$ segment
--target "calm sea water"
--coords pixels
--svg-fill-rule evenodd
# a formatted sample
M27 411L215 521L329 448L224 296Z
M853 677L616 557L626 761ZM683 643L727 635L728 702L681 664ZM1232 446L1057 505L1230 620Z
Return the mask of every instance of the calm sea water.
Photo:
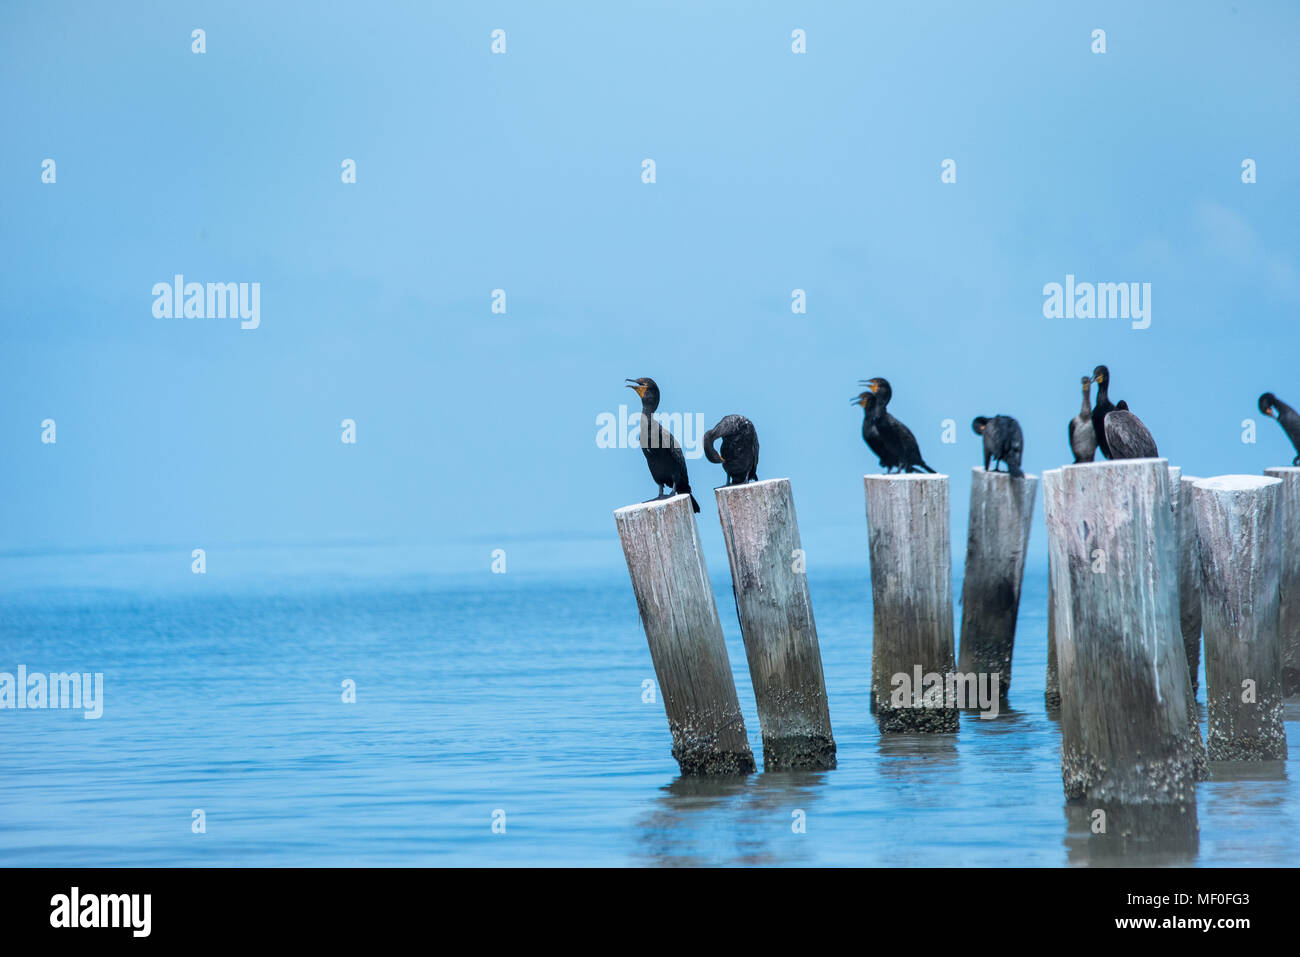
M1300 786L1284 766L1223 768L1198 788L1199 842L1175 849L1101 846L1064 802L1059 771L1059 726L1044 710L1046 570L1030 568L1023 597L1010 709L991 722L968 716L957 736L881 738L867 709L871 607L865 569L809 570L840 767L830 772L764 774L719 781L679 777L661 702L642 703L642 682L654 674L627 576L606 570L450 578L395 573L343 580L326 568L281 581L271 574L243 583L195 581L163 591L112 574L117 558L99 556L103 587L66 588L68 557L46 556L49 574L27 574L0 594L0 671L88 671L104 673L105 714L94 722L73 711L0 711L0 865L1072 865L1131 863L1295 865L1300 859ZM759 727L724 565L713 581L751 742L761 764ZM1300 708L1290 707L1287 729L1292 763L1300 746ZM5 567L37 568L40 560L10 555ZM206 813L206 834L191 832L193 810ZM341 701L345 678L356 682L356 704ZM505 834L491 830L496 810L505 813ZM806 833L792 831L795 811L804 811Z

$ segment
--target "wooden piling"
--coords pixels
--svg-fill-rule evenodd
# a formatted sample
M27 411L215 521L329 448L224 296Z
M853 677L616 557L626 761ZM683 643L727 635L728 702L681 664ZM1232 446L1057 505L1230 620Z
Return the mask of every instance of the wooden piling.
M1045 706L1048 711L1060 711L1061 701L1055 630L1055 618L1057 599L1049 550L1048 565L1048 602L1047 625L1047 663L1045 683Z
M1200 715L1196 700L1196 692L1198 681L1200 624L1199 557L1193 563L1186 558L1186 550L1197 556L1199 551L1195 528L1195 511L1192 503L1191 486L1183 487L1181 467L1169 466L1170 484L1170 499L1173 511L1178 571L1179 615L1184 654L1187 659L1187 689L1188 717L1194 766L1195 780L1209 780L1210 768L1206 748L1200 732ZM1189 649L1188 638L1190 623L1189 602L1196 603L1195 632ZM1193 573L1188 568L1194 568L1196 580L1194 584L1186 578ZM1190 531L1184 531L1185 522Z
M1265 474L1279 479L1282 483L1279 492L1281 558L1279 570L1279 636L1281 645L1283 694L1288 697L1300 695L1300 467L1273 467L1265 469Z
M954 670L954 635L952 598L948 476L935 474L864 475L873 604L873 636L871 702L880 730L886 733L955 733L958 729L958 713L946 700L926 702L916 676L938 675L944 681Z
M1056 594L1054 626L1061 697L1062 773L1066 797L1105 807L1165 804L1194 809L1196 766L1193 729L1189 727L1190 693L1179 623L1176 546L1170 475L1165 459L1140 459L1066 466L1043 474L1052 576ZM1180 815L1177 819L1194 825L1194 816Z
M1201 575L1193 493L1193 485L1200 478L1180 475L1176 513L1179 568L1178 572L1180 603L1180 624L1193 694L1199 690L1200 650L1202 623L1200 581Z
M782 478L716 488L715 493L732 576L733 589L761 726L765 771L834 768L836 748L832 734L821 659L790 482Z
M745 774L755 769L689 495L682 495L620 508L614 514L673 739L672 752L683 774Z
M968 540L962 590L962 611L958 670L963 673L999 674L999 697L1005 702L1011 683L1014 640L1034 505L1039 479L1034 474L1012 479L1009 473L973 467L972 474Z
M1229 475L1199 480L1193 487L1202 571L1202 596L1210 759L1215 760L1286 760L1279 632L1279 589L1281 550L1280 499L1281 479L1267 476Z

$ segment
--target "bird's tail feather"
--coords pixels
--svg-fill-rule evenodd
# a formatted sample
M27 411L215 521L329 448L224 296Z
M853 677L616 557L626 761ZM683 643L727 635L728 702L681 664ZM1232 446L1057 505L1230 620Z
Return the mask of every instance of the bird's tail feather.
M918 463L918 467L928 473L933 474L937 474L935 470L922 461Z
M674 487L675 494L686 494L690 496L692 506L694 513L699 513L701 510L699 505L693 494L689 484L682 482Z

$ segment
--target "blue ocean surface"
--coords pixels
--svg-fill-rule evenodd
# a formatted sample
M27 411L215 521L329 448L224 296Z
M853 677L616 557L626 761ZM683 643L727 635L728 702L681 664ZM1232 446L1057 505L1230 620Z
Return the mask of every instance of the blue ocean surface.
M694 780L678 774L661 700L643 701L643 682L655 676L626 571L557 562L557 571L490 573L418 572L400 550L355 546L304 551L302 561L242 561L243 578L188 574L187 556L162 551L11 554L0 557L0 670L103 672L104 715L91 721L75 710L0 710L0 865L140 865L684 865L1067 866L1104 864L1293 865L1300 860L1300 786L1285 765L1215 766L1215 778L1198 786L1199 840L1175 849L1098 842L1081 812L1065 807L1059 768L1059 723L1044 710L1046 576L1032 564L1026 575L1009 708L992 721L965 715L958 735L881 737L867 707L871 635L870 588L865 566L808 569L839 759L833 771ZM750 741L761 767L759 724L724 563L710 567ZM1300 749L1300 709L1292 703L1286 718L1291 763ZM355 682L356 703L343 702L347 680ZM206 832L193 831L194 811L202 810ZM160 569L184 569L160 587Z

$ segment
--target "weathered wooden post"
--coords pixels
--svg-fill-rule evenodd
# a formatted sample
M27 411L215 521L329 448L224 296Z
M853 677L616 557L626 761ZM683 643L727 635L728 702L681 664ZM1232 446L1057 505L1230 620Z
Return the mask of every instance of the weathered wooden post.
M765 770L835 768L836 747L832 735L823 672L790 481L783 478L715 488L722 531L727 548L735 598L760 720Z
M1200 584L1201 575L1193 490L1193 485L1200 478L1189 476L1180 476L1176 513L1179 566L1180 624L1193 694L1199 689L1200 651L1202 620Z
M1056 589L1049 549L1048 566L1048 601L1047 624L1047 663L1045 685L1045 707L1050 711L1059 711L1061 703L1055 632Z
M1187 566L1191 564L1199 578L1199 557L1193 565L1187 561L1184 549L1188 549L1195 555L1199 551L1196 539L1194 510L1190 486L1183 486L1181 467L1169 466L1170 484L1170 499L1174 516L1174 529L1176 537L1176 559L1178 566L1178 583L1180 631L1183 639L1184 656L1188 658L1188 680L1187 684L1188 718L1192 739L1192 748L1195 780L1208 780L1210 776L1209 762L1205 745L1200 733L1200 718L1196 700L1196 690L1198 681L1200 612L1199 608L1199 579L1194 586L1186 580ZM1192 590L1197 607L1195 618L1196 631L1190 650L1188 646L1188 590ZM1190 539L1184 539L1184 519L1190 527Z
M1286 760L1279 632L1280 515L1278 505L1281 479L1263 476L1229 475L1199 480L1193 485L1202 572L1202 595L1209 732L1209 755L1212 760Z
M719 773L744 774L755 769L690 500L686 494L625 507L614 513L673 739L672 752L683 774Z
M1281 646L1283 695L1288 696L1300 695L1300 467L1273 467L1265 469L1265 473L1282 481L1279 493L1281 560L1279 578L1279 635Z
M952 599L948 475L932 474L864 475L873 604L873 636L871 704L882 732L956 733L959 716L944 692L954 668L954 636ZM935 675L940 681L940 698L925 695Z
M1056 594L1054 625L1061 696L1062 772L1066 797L1113 809L1137 805L1167 805L1190 812L1195 803L1196 760L1193 729L1189 728L1189 686L1179 624L1174 527L1170 474L1164 459L1140 459L1066 466L1043 474L1052 575ZM1169 818L1171 829L1195 828L1194 815L1178 812Z
M1039 480L1034 474L1012 479L1009 473L973 468L972 475L968 539L962 591L962 612L958 671L968 674L999 675L999 696L1005 702L1010 686L1015 632L1036 494Z

